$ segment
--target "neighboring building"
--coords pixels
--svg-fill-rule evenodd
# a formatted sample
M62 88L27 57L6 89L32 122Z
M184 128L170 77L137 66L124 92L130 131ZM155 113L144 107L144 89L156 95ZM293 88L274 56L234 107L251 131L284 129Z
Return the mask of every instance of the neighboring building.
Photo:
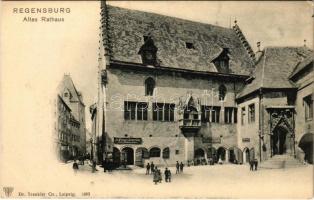
M313 139L314 135L313 118L313 112L314 86L313 79L314 75L313 70L313 56L305 59L297 65L293 72L290 76L290 80L294 82L298 88L297 90L296 101L295 135L295 140L297 149L296 153L299 158L303 158L310 163L313 163Z
M71 116L71 110L59 95L58 95L56 100L55 109L55 119L56 117L55 125L54 144L54 148L56 152L57 158L61 161L67 161L70 157L70 150L69 143L68 139L71 134L70 122Z
M301 155L304 150L308 158L313 156L310 145L313 144L313 127L311 126L313 113L313 102L312 98L313 92L313 51L305 47L268 47L259 53L260 57L257 63L255 71L252 76L248 79L245 87L237 96L237 100L239 112L238 117L241 121L238 124L238 146L243 152L244 161L248 159L248 152L255 152L255 156L262 160L266 160L275 155L287 154L293 156ZM306 147L300 144L303 135L308 135ZM301 145L301 149L296 147ZM308 162L313 162L309 158Z
M74 117L71 112L71 110L67 104L65 102L60 95L58 95L56 105L56 119L55 133L56 133L54 138L56 147L55 145L56 154L57 156L60 161L66 161L77 157L79 152L78 149L79 144L80 140L79 130L80 124Z
M269 144L269 112L285 111L285 115L290 117L275 122L278 117L274 117L271 131L280 132L282 126L293 132L293 118L294 114L293 99L298 88L287 79L299 61L311 55L312 51L306 48L269 48L255 55L236 22L232 28L227 28L160 15L108 6L103 4L102 9L101 42L100 61L102 68L102 87L104 103L104 131L98 137L104 137L101 141L103 156L112 160L117 163L125 162L126 164L142 166L146 163L152 161L158 165L171 165L178 161L199 163L206 160L212 159L217 162L219 158L227 162L246 162L251 159L260 157L265 159L271 155L270 150L282 153L283 149L277 149ZM91 112L96 120L97 110L94 106ZM294 153L293 148L285 151ZM97 138L97 128L95 124L95 134ZM266 149L262 155L260 148ZM259 139L264 137L264 143ZM101 53L104 48L106 53ZM274 73L270 71L273 67Z
M70 76L68 75L64 75L63 79L58 88L58 104L66 108L66 114L70 117L66 117L66 121L60 123L65 123L68 127L68 134L65 136L59 135L59 140L61 141L65 140L68 146L69 155L70 155L67 159L79 158L78 157L85 154L86 150L86 138L85 115L85 106L82 99L82 95L76 89ZM63 119L64 117L64 113L60 111L57 117ZM58 125L61 126L63 125Z

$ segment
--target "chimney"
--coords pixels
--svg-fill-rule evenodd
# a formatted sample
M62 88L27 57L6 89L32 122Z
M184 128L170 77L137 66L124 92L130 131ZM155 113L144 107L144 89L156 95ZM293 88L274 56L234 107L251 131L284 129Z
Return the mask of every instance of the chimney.
M255 53L255 57L256 63L259 61L263 54L263 52L260 48L261 43L259 40L257 43L257 52Z

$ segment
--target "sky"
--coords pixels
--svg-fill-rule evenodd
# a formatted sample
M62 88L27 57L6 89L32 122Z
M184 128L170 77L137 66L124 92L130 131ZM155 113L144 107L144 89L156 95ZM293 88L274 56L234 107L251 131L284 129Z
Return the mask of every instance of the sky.
M51 103L50 93L57 85L62 78L63 74L70 74L78 90L82 92L86 109L86 125L89 130L91 125L89 106L96 102L97 88L97 67L98 41L100 13L100 6L98 1L86 2L82 1L68 2L38 2L4 2L2 6L2 14L6 20L2 23L4 34L1 41L5 50L3 55L7 55L3 61L6 66L2 70L2 74L12 85L2 88L3 91L14 89L10 91L16 97L25 94L33 106L44 106L46 101ZM266 46L303 46L305 38L307 46L313 49L313 33L312 2L283 2L279 1L273 2L269 1L265 2L235 2L177 1L163 2L153 1L109 1L108 4L116 6L161 14L206 23L227 27L230 27L235 19L255 52L257 50L255 42L260 41L262 48ZM61 23L41 23L21 22L24 16L41 17L37 14L13 14L11 9L15 7L71 7L71 13L61 15L66 20ZM49 111L41 108L33 110L31 106L22 103L18 106L25 106L25 112L40 112L44 117L44 111ZM20 76L19 85L14 85L16 79L11 78L17 74ZM15 95L14 91L20 91Z

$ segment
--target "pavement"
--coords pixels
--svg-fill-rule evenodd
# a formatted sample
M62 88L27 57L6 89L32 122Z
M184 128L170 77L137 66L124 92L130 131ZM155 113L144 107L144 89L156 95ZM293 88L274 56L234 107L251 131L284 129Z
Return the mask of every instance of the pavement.
M122 170L104 173L101 167L97 166L98 171L92 174L90 165L79 166L79 171L75 174L72 169L72 163L62 165L67 172L68 180L67 185L72 183L73 189L77 185L90 191L93 197L99 197L124 198L129 197L137 198L141 197L152 198L170 198L233 198L308 198L313 196L313 165L309 165L297 168L281 169L259 169L256 171L249 171L249 165L240 165L228 164L209 166L211 165L199 166L185 167L183 173L179 174L175 174L175 167L170 167L172 175L172 182L168 183L164 182L154 185L152 175L145 175L146 168L132 167L132 170ZM160 168L163 174L165 168Z

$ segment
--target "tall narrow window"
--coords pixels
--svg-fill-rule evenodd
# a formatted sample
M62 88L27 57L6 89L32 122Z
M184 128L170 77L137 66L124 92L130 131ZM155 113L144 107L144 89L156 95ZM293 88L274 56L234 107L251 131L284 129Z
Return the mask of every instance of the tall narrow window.
M233 114L234 108L232 107L225 107L224 117L225 121L225 123L233 123L233 116L234 112Z
M137 120L147 120L147 103L139 102L141 103L137 103Z
M208 122L209 122L210 114L210 107L208 106L202 106L201 109L202 112L201 117L201 121L205 123Z
M307 96L302 100L304 100L305 114L305 120L309 120L313 119L313 100L311 95Z
M234 123L237 123L237 108L234 108Z
M220 113L220 107L212 107L211 110L211 122L214 123L219 123Z
M225 99L226 94L227 90L225 86L224 85L220 85L219 88L219 99L220 101L224 101Z
M148 96L153 96L154 91L155 87L155 82L153 78L150 77L146 79L145 82L145 95Z
M156 121L174 121L174 114L175 106L174 104L160 103L153 103L153 120Z
M241 124L243 125L244 124L245 114L245 107L242 107L241 110Z
M147 120L147 110L148 104L144 102L124 102L124 119L127 120L136 120L134 119L141 120Z
M249 112L248 113L248 123L254 123L255 121L255 104L250 104L248 108Z

